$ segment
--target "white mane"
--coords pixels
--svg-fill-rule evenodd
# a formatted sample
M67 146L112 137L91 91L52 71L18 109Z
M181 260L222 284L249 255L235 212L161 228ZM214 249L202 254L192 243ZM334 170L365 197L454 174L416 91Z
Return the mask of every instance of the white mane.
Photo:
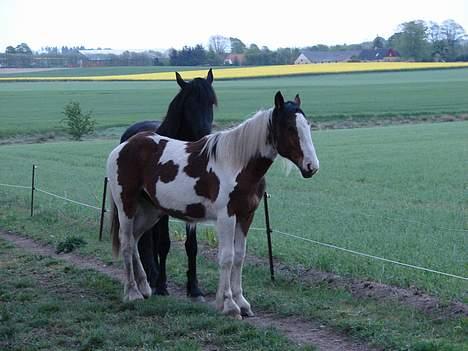
M245 121L236 127L207 136L207 142L202 151L207 153L210 158L214 158L216 162L220 162L235 169L241 169L246 166L250 159L257 155L267 155L270 147L267 145L268 127L271 119L273 108L270 109L258 111L255 115Z

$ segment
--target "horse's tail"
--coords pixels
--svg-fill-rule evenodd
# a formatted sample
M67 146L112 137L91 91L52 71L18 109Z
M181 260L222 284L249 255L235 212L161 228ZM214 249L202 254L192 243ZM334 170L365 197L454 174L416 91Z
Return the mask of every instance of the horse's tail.
M110 206L111 224L110 234L112 238L112 250L114 258L117 258L119 254L120 250L120 242L119 235L120 223L118 218L118 214L116 205L111 193L110 194L109 198L110 202Z

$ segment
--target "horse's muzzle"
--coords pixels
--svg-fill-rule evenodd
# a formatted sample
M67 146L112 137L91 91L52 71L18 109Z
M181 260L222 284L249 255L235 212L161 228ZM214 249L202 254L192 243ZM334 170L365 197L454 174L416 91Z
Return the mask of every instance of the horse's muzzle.
M308 170L300 169L301 173L304 178L310 178L318 172L318 168L313 168Z

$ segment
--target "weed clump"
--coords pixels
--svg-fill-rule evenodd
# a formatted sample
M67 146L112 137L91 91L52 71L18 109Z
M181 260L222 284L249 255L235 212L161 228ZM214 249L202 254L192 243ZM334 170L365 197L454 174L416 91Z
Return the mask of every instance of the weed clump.
M68 253L74 251L74 250L83 246L87 244L85 240L80 237L72 236L69 237L65 239L65 240L58 243L56 249L56 253Z

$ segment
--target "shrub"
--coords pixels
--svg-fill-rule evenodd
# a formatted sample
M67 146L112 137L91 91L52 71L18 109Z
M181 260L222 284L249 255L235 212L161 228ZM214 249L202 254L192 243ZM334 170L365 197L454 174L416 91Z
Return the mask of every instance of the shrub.
M83 246L86 245L86 241L83 239L79 237L74 236L70 236L63 241L59 242L56 248L56 253L68 253L73 251L78 248Z
M65 123L67 126L67 132L76 140L81 140L82 136L92 133L95 129L96 122L91 116L93 111L89 111L85 113L82 112L79 102L70 101L64 108L63 114L66 116L62 119L62 123Z

